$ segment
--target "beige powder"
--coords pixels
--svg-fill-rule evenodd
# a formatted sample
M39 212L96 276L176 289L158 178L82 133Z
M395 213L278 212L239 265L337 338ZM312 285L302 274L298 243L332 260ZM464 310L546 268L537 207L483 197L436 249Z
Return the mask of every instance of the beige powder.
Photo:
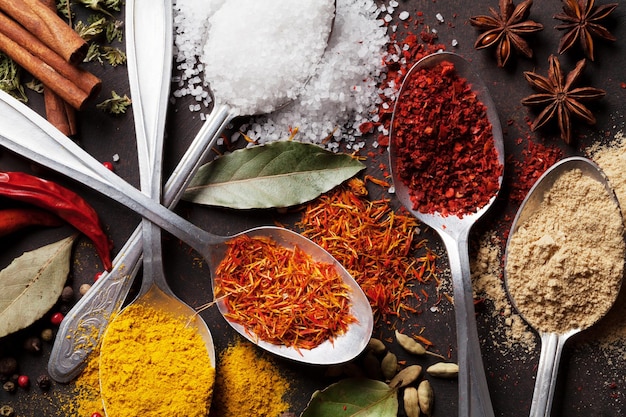
M562 333L577 328L584 329L596 322L611 306L619 290L622 279L625 253L621 213L602 184L576 169L562 174L547 193L541 206L511 237L506 267L508 289L519 311L533 327L541 331Z
M613 141L605 145L596 145L587 150L589 157L597 163L608 177L622 208L622 212L626 225L626 211L623 210L626 206L626 135L622 132L618 132ZM589 340L597 341L609 350L623 351L622 355L626 357L625 345L626 341L626 285L623 285L614 307L604 319L591 329L587 336Z
M536 339L535 334L525 322L515 311L510 302L504 286L503 277L501 240L493 230L482 236L476 253L471 259L472 282L476 298L484 298L493 304L492 317L499 324L492 327L490 340L496 349L497 347L502 355L506 355L512 352L520 353L512 348L517 346L522 352L529 353L533 352L536 346Z

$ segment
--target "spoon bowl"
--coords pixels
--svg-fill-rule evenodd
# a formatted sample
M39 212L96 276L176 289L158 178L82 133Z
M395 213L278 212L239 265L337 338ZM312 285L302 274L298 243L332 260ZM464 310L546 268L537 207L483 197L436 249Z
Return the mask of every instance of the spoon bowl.
M496 199L497 190L487 204L473 212L459 216L452 214L445 215L439 212L425 213L413 208L409 188L398 175L396 167L398 162L397 149L394 138L394 127L398 106L397 101L392 119L389 146L390 167L392 174L395 192L402 204L418 219L436 231L442 239L448 254L453 287L456 324L459 373L459 416L486 416L490 417L494 415L486 379L480 348L474 310L468 250L468 238L471 227L490 207ZM456 73L467 80L480 101L486 106L488 119L492 126L494 145L500 165L504 166L504 148L501 128L496 109L486 87L480 78L471 68L471 64L457 54L444 52L439 52L425 57L419 61L409 70L401 87L398 100L402 100L402 93L408 86L407 81L413 73L423 69L433 67L443 62L453 62ZM424 190L428 192L442 192L437 190ZM501 186L502 175L498 179Z
M584 157L570 157L557 162L542 175L532 187L520 206L512 224L506 246L504 264L504 274L505 286L511 302L516 311L526 320L530 327L535 327L517 306L509 288L509 277L507 273L507 262L512 238L521 226L527 222L529 218L539 210L544 200L545 195L552 187L557 179L566 172L576 169L580 170L584 175L592 178L602 184L615 203L619 208L619 204L613 190L605 176L596 164ZM610 305L603 309L599 306L595 306L601 309L596 316L597 320L584 327L575 328L562 332L554 332L535 329L540 335L541 350L531 405L530 417L541 417L550 416L560 360L563 348L568 339L594 324L608 312ZM614 303L619 291L615 291L614 298L610 304Z

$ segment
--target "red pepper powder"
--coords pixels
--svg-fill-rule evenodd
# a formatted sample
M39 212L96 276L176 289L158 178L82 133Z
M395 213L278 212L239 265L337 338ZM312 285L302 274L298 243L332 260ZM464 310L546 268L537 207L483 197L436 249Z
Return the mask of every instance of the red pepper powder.
M499 189L499 179L503 171L493 139L492 126L487 117L486 107L476 96L467 80L459 76L451 62L442 62L432 67L409 73L405 87L398 99L392 129L392 133L397 159L395 169L399 177L409 189L413 209L423 213L462 216L473 212L486 205Z

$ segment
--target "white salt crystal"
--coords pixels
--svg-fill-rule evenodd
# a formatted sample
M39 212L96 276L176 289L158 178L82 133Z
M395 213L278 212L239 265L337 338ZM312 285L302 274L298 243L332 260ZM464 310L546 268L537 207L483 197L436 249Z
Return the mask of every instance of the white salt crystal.
M323 54L330 32L334 8L334 0L299 1L287 0L240 0L224 2L209 19L207 39L200 59L204 66L204 76L209 85L217 102L231 106L236 113L248 115L269 112L285 102L296 98L303 84L307 80Z
M457 39L453 39L451 42L451 44L453 47L457 47L458 46L458 42Z
M405 11L402 11L399 15L398 17L399 19L404 21L404 20L408 19L410 15L409 12Z
M435 16L437 20L441 23L443 23L445 21L443 15L441 13L437 13L436 16Z

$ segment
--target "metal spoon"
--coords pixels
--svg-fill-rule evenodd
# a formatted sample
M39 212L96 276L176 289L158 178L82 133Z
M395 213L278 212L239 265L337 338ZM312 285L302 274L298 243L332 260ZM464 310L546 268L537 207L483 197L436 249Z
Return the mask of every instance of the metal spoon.
M48 370L52 378L60 382L68 382L78 375L85 364L87 358L99 341L110 320L119 310L130 289L142 254L141 225L133 233L113 261L114 268L111 272L103 274L93 286L91 291L78 302L66 316L58 330L49 361ZM200 164L207 156L223 130L235 117L238 112L228 105L217 104L210 114L166 184L163 191L163 204L171 209L178 203L186 187L192 179ZM160 37L145 38L146 47L140 49L146 54L149 50L158 55L165 46ZM134 27L127 26L127 32L131 35L137 32L136 26L152 24L153 18L150 14L137 14ZM140 80L153 75L153 67L140 67L137 74L133 74L129 65L129 77L136 77ZM281 103L278 108L287 104ZM331 32L334 18L331 25Z
M225 243L236 236L219 236L204 231L151 199L106 168L80 147L53 127L36 113L7 94L0 91L0 144L18 154L65 175L125 205L188 244L205 258L213 277L216 268L224 257L227 247ZM373 324L371 307L361 288L343 266L327 252L310 240L288 229L278 227L264 226L242 232L237 235L261 236L268 237L284 247L298 247L318 261L333 264L345 283L350 289L351 313L359 321L350 326L347 332L310 350L297 350L290 347L275 345L258 340L236 326L232 326L254 343L272 353L296 361L313 364L336 364L351 360L364 349L371 335ZM180 188L176 182L186 180L179 175L173 181L173 187Z
M468 247L468 238L471 227L489 208L495 199L495 194L489 203L474 213L458 217L453 215L443 216L438 213L426 214L413 210L408 188L395 172L396 154L392 130L389 149L390 163L396 195L405 207L417 218L435 230L442 239L448 254L453 285L459 371L459 416L463 417L494 416L482 359L474 311ZM471 65L464 59L456 54L443 52L430 55L417 62L408 73L406 79L414 71L433 66L443 61L448 61L453 63L457 72L468 80L481 101L486 105L489 119L492 125L494 141L500 163L504 164L504 151L501 128L495 107L480 77L471 70ZM439 192L436 190L426 190L430 192ZM502 182L502 176L498 181Z
M541 351L531 405L530 417L546 417L550 416L558 373L560 359L564 345L569 338L588 327L573 329L564 333L559 333L540 331ZM605 176L596 164L586 158L580 157L570 157L557 162L544 173L533 186L519 208L510 230L505 253L505 285L507 285L506 262L511 238L522 224L539 209L546 193L563 173L575 169L579 169L586 175L596 180L604 186L619 207L617 199ZM598 313L598 320L608 312L609 308ZM616 291L611 304L616 300L619 291ZM515 300L511 297L511 303L515 306ZM523 312L518 311L523 317Z
M172 0L165 0L159 3L143 0L126 1L127 31L127 50L130 84L136 130L141 189L155 201L160 203L161 189L163 142L169 89L172 57ZM181 317L186 325L193 326L204 342L212 367L215 368L215 349L209 328L196 311L176 297L167 284L163 268L162 258L161 229L144 218L142 222L144 254L143 259L144 274L139 294L131 304L142 304L146 307L165 312L175 317ZM165 47L160 54L153 55L155 51L148 48L153 39ZM150 27L141 27L140 23L149 21L136 18L140 16L145 17L150 14ZM111 330L106 330L101 345L106 346ZM124 309L113 319L112 323L124 316L128 310ZM148 76L150 67L162 70L152 72L153 77ZM106 411L108 399L103 396L103 406ZM145 75L139 79L139 73Z

